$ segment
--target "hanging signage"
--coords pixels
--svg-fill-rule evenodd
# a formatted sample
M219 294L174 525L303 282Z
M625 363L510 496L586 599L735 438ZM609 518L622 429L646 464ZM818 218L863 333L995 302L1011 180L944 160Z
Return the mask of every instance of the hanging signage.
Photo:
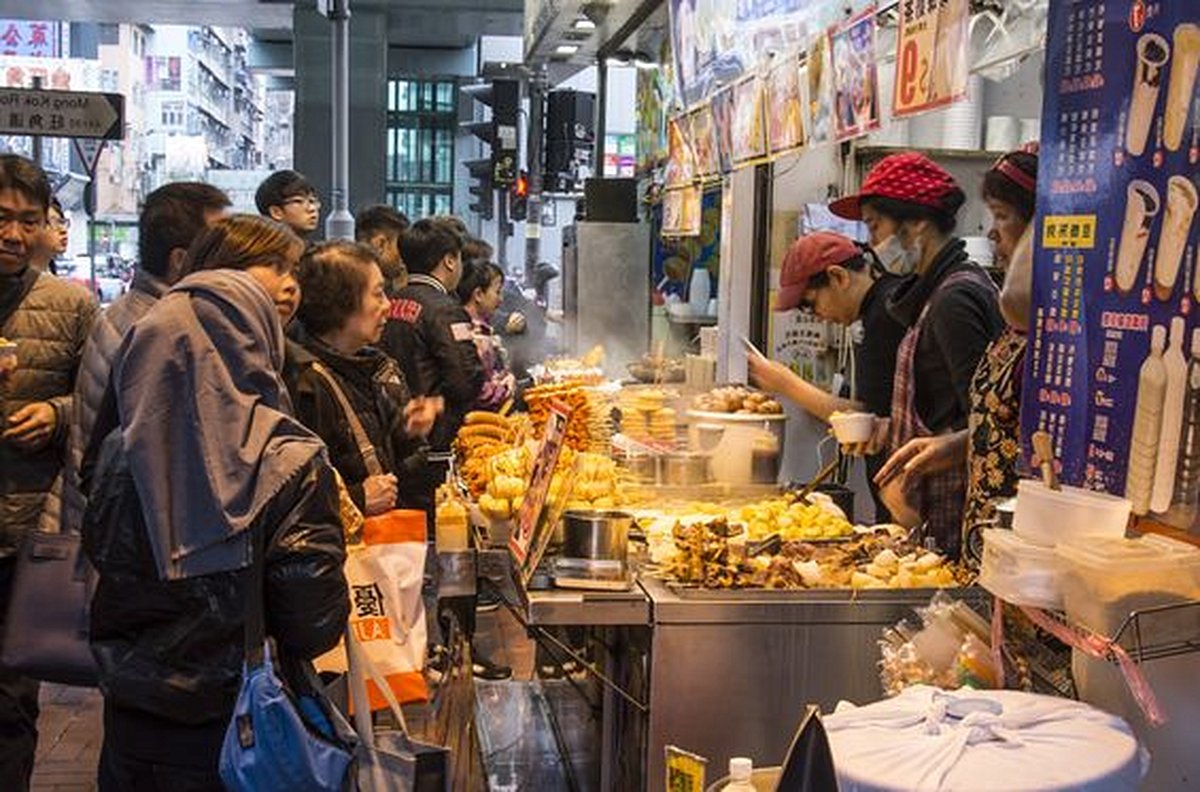
M832 110L831 106L832 88L832 68L827 37L823 34L814 38L808 46L805 69L808 93L807 99L809 136L812 143L827 143L832 137Z
M859 15L829 30L829 44L833 74L835 138L839 141L862 135L880 126L876 48L876 8L871 6Z
M893 98L893 117L915 114L944 106L966 97L968 74L968 42L969 5L967 0L901 0L897 50L895 88Z
M529 486L517 515L515 530L510 537L509 548L518 566L524 571L535 541L535 530L540 524L552 477L565 440L565 432L571 410L558 402L552 404L544 435L534 460Z
M768 109L768 144L772 155L784 154L795 150L804 145L804 107L801 94L799 65L795 57L785 58L769 72L767 79Z
M59 58L62 54L62 33L63 23L44 20L28 20L0 19L0 57L16 57Z
M754 164L764 159L767 154L767 147L763 82L757 75L753 75L732 86L732 161L735 166Z
M1200 296L1199 225L1195 221L1200 155L1200 131L1197 127L1196 75L1200 57L1200 7L1193 3L1157 3L1131 15L1129 4L1100 0L1051 3L1036 222L1033 309L1022 409L1023 438L1042 428L1052 434L1065 481L1128 496L1137 515L1155 513L1177 523L1190 522L1200 496L1200 327L1196 309Z
M70 91L0 88L0 134L9 134L54 137L121 139L124 135L124 96L117 94Z

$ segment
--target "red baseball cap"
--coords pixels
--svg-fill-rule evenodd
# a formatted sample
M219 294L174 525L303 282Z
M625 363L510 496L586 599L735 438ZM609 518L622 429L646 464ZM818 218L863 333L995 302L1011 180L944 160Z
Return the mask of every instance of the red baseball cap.
M861 199L867 197L883 197L937 209L943 208L948 195L960 189L950 174L924 155L916 152L905 152L888 156L878 162L867 175L858 194L842 198L831 203L828 208L837 216L854 220L862 220Z
M776 311L790 310L799 306L812 275L823 272L831 266L842 264L855 257L862 255L862 251L853 240L834 232L820 231L799 237L793 242L786 255L781 268L780 287L774 306Z

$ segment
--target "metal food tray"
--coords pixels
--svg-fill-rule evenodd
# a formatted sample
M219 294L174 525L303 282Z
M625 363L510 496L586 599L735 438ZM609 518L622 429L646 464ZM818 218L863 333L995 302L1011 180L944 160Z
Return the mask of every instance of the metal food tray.
M663 580L665 587L678 597L685 600L754 601L765 599L791 600L800 599L816 601L831 597L839 602L850 601L883 601L894 599L899 592L908 598L924 594L929 599L938 591L958 592L963 589L913 588L884 588L864 589L842 588L794 588L790 589L748 588L717 589Z

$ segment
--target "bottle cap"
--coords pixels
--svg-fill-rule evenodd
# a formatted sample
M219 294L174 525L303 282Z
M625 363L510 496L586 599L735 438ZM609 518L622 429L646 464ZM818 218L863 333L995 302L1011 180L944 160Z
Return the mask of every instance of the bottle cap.
M749 782L752 776L753 766L751 759L744 757L734 757L729 760L729 773L731 782Z
M1167 333L1165 325L1156 325L1152 328L1151 345L1151 350L1156 353L1161 353L1165 345Z

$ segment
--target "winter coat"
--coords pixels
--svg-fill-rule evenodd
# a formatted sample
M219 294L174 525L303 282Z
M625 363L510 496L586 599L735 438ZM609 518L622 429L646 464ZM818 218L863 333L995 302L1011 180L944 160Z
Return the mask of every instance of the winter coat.
M229 719L240 684L243 664L247 569L163 581L158 575L136 487L125 457L119 430L111 433L102 446L83 521L84 550L100 575L91 609L91 642L106 702L122 709L140 711L181 724L199 725ZM350 607L344 571L345 550L335 475L322 454L290 478L250 530L256 554L265 546L264 606L267 631L287 664L314 658L335 646L345 629Z
M408 284L393 301L380 348L398 362L414 395L419 396L443 396L446 410L435 424L428 443L436 451L448 451L468 411L475 405L483 386L483 369L476 349L471 318L457 298L448 294L444 286L434 278L424 275L412 275Z
M98 310L95 300L84 289L42 272L18 307L0 329L0 336L18 344L18 368L0 384L0 421L7 426L7 417L30 403L47 402L53 406L56 416L56 427L50 444L30 454L0 439L0 557L13 555L24 533L37 527L44 508L55 521L59 513L59 500L49 496L63 464L65 440L71 420L74 384L83 347Z
M362 511L365 507L364 482L370 475L346 413L326 379L313 368L319 363L337 382L358 418L369 441L374 448L382 470L403 479L406 475L406 459L410 467L420 462L420 442L409 439L404 432L403 410L410 398L406 382L395 361L377 349L367 348L353 356L343 355L317 339L305 338L303 347L293 349L295 378L288 382L297 418L322 439L328 448L331 464L340 473L355 504Z
M62 512L59 524L50 526L47 519L42 523L45 530L78 532L86 502L80 490L78 480L79 467L91 436L96 417L110 380L112 367L121 343L129 328L155 304L168 288L164 282L147 272L138 269L129 292L112 303L97 318L84 346L75 387L71 421L62 476Z

